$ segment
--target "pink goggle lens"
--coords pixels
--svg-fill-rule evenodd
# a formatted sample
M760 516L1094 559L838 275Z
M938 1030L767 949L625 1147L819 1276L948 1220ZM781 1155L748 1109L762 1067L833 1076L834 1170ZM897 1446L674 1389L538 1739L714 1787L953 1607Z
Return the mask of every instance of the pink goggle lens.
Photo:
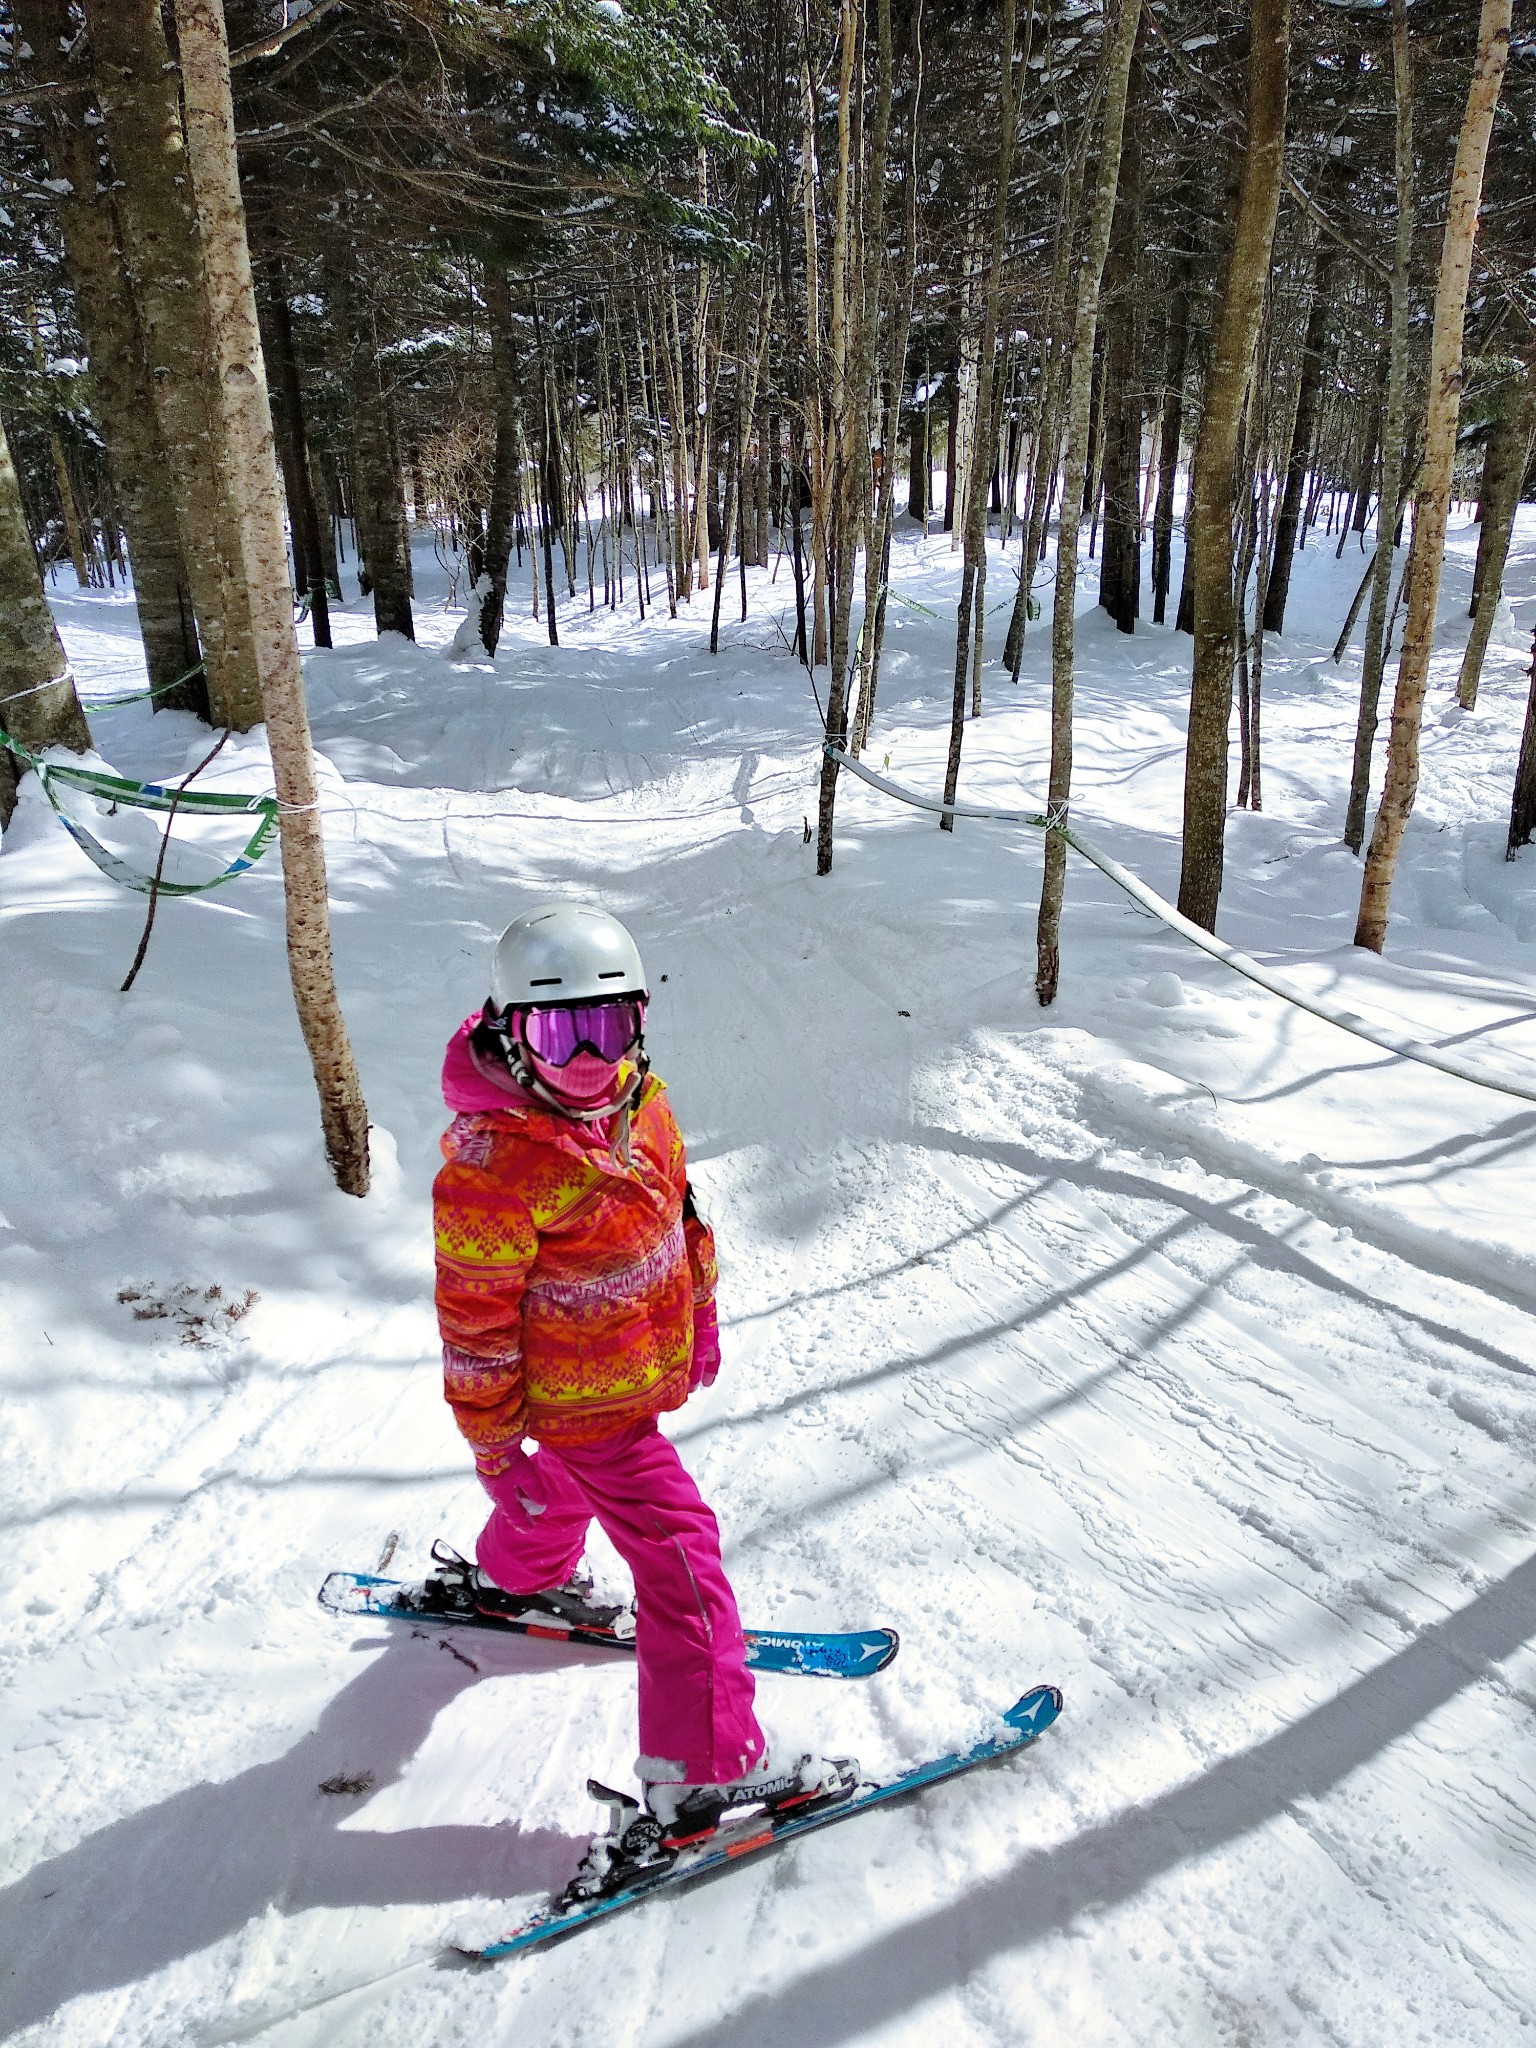
M522 1014L522 1035L531 1052L551 1066L565 1067L581 1049L608 1063L619 1061L639 1039L643 1023L643 1005L628 998L605 1003L558 1008L531 1008Z

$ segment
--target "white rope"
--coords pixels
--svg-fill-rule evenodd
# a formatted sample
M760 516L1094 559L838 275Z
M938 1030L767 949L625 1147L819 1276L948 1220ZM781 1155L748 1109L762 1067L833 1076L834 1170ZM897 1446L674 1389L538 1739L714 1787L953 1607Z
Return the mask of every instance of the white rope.
M1393 1024L1377 1023L1311 995L1185 917L1124 866L1094 845L1073 823L1049 821L1044 813L971 808L922 797L878 775L829 742L826 751L841 765L884 794L916 808L962 818L1016 824L1057 831L1064 840L1146 910L1195 946L1281 999L1381 1049L1468 1082L1536 1104L1536 1083L1502 1078L1441 1048L1426 1045Z
M77 680L72 665L67 665L60 673L37 685L0 696L0 715L11 704L58 687L76 684Z

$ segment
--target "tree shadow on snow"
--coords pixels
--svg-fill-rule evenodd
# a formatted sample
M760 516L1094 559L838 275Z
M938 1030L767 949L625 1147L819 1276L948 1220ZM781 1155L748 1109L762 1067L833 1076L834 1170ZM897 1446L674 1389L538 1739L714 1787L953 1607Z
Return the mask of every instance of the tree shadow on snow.
M571 1875L580 1845L563 1833L504 1825L442 1825L398 1831L344 1830L338 1825L364 1810L358 1797L325 1795L319 1788L328 1779L372 1773L372 1791L398 1781L442 1710L482 1675L441 1637L424 1638L401 1630L327 1705L315 1727L282 1756L222 1782L194 1785L94 1833L0 1893L0 2036L37 2022L83 1994L130 1985L233 1934L272 1907L287 1915L313 1908L428 1904L547 1891ZM559 1646L518 1645L516 1669L531 1672L573 1659Z
M1244 1246L1253 1264L1305 1280L1322 1291L1378 1312L1385 1306L1371 1291L1327 1267L1279 1233L1239 1212L1240 1195L1223 1202L1209 1200L1184 1187L1093 1161L1048 1160L1021 1141L977 1138L935 1126L914 1126L905 1134L907 1141L962 1156L994 1161L1034 1177L1048 1172L1091 1193L1125 1194L1184 1211L1191 1219ZM1479 1336L1395 1301L1390 1314L1437 1340L1497 1367L1527 1377L1536 1375L1536 1366ZM1435 1262L1431 1246L1415 1242L1411 1263L1444 1279L1465 1285L1466 1275L1452 1262ZM1495 1274L1479 1272L1477 1286L1518 1309L1529 1310L1529 1299L1502 1286ZM1396 1258L1405 1256L1389 1235L1376 1232L1366 1219L1355 1222L1355 1234ZM1194 1155L1195 1132L1180 1132L1185 1149Z
M823 1964L716 2024L670 2040L667 2048L830 2048L898 2019L923 2002L964 1984L999 1955L1021 1951L1068 1928L1079 1915L1113 1909L1185 1863L1207 1856L1276 1820L1295 1802L1321 1798L1477 1680L1488 1663L1508 1659L1536 1634L1536 1560L1535 1553L1462 1610L1424 1631L1406 1648L1265 1741L1213 1765L1199 1777L1055 1846L1028 1855L1000 1876ZM1070 1700L1066 1719L1049 1741L1071 1741Z

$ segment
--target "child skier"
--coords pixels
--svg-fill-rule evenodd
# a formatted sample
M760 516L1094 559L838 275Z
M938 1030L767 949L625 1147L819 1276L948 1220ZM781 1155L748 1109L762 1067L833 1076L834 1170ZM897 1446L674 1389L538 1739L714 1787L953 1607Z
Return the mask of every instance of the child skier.
M691 1199L682 1138L642 1045L648 989L635 941L617 920L593 907L550 903L521 915L495 948L490 999L449 1041L442 1081L453 1116L434 1189L438 1314L444 1353L445 1390L492 1505L471 1570L470 1597L484 1610L625 1631L627 1611L595 1606L579 1567L587 1528L595 1517L633 1573L641 1754L636 1765L648 1810L667 1837L706 1831L733 1805L776 1805L816 1794L828 1768L819 1757L772 1758L757 1719L736 1602L723 1570L717 1522L656 1421L717 1375L714 1238Z

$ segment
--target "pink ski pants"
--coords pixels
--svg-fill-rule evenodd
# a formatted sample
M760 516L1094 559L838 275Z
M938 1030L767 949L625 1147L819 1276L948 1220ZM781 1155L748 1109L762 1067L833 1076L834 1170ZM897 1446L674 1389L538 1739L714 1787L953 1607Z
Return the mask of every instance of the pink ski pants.
M561 1583L576 1569L594 1516L630 1568L636 1589L640 1756L636 1771L643 1780L692 1783L726 1782L750 1768L766 1746L753 1712L754 1690L734 1596L723 1569L718 1524L654 1418L592 1445L555 1451L541 1446L532 1454L547 1509L534 1517L517 1505L496 1507L477 1542L477 1562L509 1594L543 1591Z

